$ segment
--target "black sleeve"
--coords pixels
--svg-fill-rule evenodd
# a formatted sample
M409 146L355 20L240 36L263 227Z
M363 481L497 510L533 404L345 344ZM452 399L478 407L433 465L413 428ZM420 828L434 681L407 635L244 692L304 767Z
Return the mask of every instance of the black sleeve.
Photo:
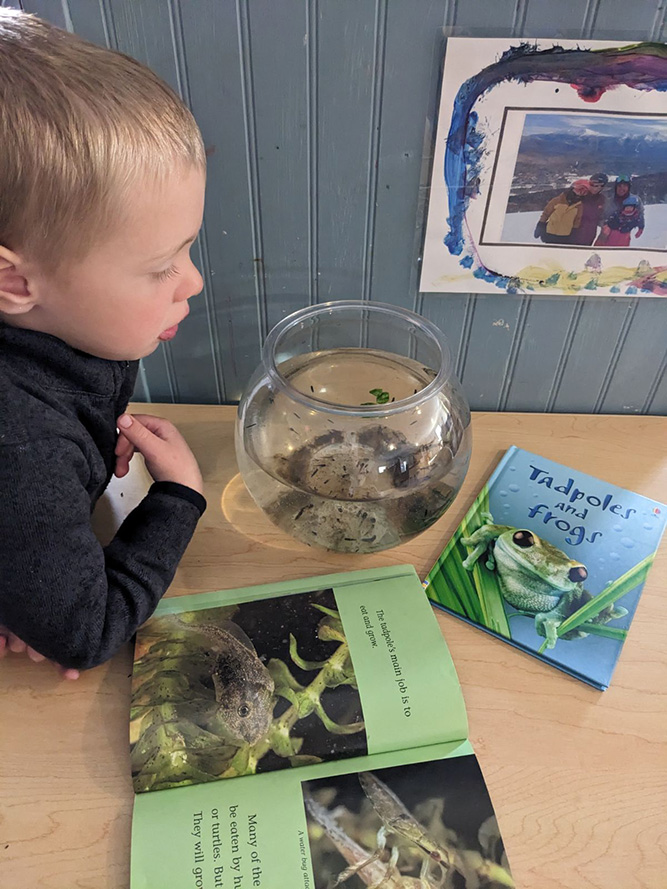
M37 651L65 667L83 669L93 667L110 658L150 616L167 589L207 502L200 494L185 486L163 482L154 484L139 505L125 519L111 543L103 549L91 528L91 502L84 483L89 469L76 444L60 440L0 448L0 622Z

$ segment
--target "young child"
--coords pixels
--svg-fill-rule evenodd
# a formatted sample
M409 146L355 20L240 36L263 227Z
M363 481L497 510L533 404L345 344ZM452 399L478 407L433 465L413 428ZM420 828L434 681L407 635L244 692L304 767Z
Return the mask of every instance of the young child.
M642 234L644 229L644 221L643 210L640 199L635 195L630 194L624 199L620 209L613 212L605 222L595 243L596 246L622 247L630 246L631 232L636 229L635 238L639 238Z
M200 472L194 455L173 425L158 417L126 414L140 359L171 338L188 313L188 299L201 291L202 281L188 254L202 222L206 158L196 121L174 93L149 70L126 56L97 47L21 12L0 11L0 419L0 650L26 651L33 660L51 659L69 679L111 657L151 614L168 587L205 506ZM91 511L113 475L125 476L134 451L140 451L155 482L142 502L126 518L112 542L103 549L91 531Z

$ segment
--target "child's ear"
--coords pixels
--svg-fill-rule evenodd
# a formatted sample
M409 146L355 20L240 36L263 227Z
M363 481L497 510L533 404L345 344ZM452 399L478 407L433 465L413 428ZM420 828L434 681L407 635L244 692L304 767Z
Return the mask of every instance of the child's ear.
M0 314L13 315L24 314L32 309L36 300L24 271L24 263L19 255L0 245Z

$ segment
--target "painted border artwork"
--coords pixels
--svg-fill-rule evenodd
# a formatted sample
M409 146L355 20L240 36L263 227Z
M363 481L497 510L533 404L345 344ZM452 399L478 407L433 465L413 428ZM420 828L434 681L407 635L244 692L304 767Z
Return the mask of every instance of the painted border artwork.
M667 296L667 45L654 43L622 44L604 41L563 41L450 38L447 44L420 288L424 292L507 292L512 293L617 296Z

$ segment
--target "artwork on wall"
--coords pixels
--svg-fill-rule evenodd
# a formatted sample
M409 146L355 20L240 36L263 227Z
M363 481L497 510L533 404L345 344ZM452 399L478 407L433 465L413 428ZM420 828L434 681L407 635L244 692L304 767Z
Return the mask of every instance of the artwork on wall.
M603 41L562 41L452 38L447 43L420 288L424 292L492 292L566 294L667 296L667 45L652 43L625 45Z

